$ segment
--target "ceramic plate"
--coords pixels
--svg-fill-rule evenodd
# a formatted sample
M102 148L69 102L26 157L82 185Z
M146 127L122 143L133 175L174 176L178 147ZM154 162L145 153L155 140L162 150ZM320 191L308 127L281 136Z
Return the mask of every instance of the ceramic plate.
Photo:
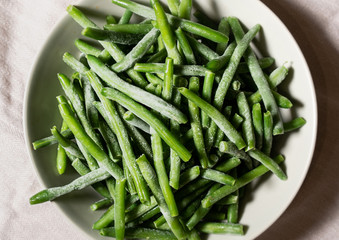
M288 176L288 181L281 181L274 176L270 175L264 177L264 181L255 182L251 188L256 190L246 197L247 202L241 214L241 223L247 227L245 236L210 235L209 240L232 239L246 240L255 238L268 228L284 212L299 190L310 165L315 144L317 124L317 109L314 88L310 72L302 53L296 42L288 30L275 14L262 3L256 0L200 0L195 2L211 16L218 18L225 16L236 16L249 28L258 23L262 25L262 30L255 40L260 53L264 56L275 57L277 67L289 60L292 64L292 69L282 87L282 92L293 100L294 106L293 111L283 111L283 117L285 121L297 116L302 116L307 120L307 124L298 131L279 137L276 149L286 157L284 167ZM34 151L31 142L51 134L49 130L53 125L60 126L61 120L57 108L56 96L62 93L56 74L60 72L71 75L70 69L62 62L62 54L67 51L75 55L79 54L73 44L74 40L81 37L81 29L69 16L65 16L55 27L42 49L34 64L26 90L24 110L24 120L25 136L30 155L42 184L42 188L63 185L74 179L76 175L69 171L62 177L58 176L55 167L56 150L54 146ZM102 212L92 212L88 206L101 198L89 188L79 192L72 193L55 201L60 210L82 230L88 234L89 239L101 239L98 232L92 230L91 226L100 216ZM108 0L95 1L91 0L83 0L78 5L95 22L103 24L106 15L122 16L123 9L114 5Z

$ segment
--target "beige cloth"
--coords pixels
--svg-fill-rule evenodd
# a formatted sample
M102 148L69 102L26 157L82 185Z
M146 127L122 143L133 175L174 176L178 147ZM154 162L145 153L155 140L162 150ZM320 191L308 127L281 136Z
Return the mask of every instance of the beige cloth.
M23 134L22 113L24 91L26 86L31 65L44 41L57 21L65 14L65 9L68 4L77 4L77 0L37 0L33 1L13 0L0 0L0 133L0 240L41 239L87 239L88 237L66 219L54 204L44 204L33 206L28 205L28 197L42 189L26 150ZM263 0L282 20L290 30L296 39L305 55L313 76L318 100L319 112L319 129L317 145L312 164L304 184L294 201L283 215L263 234L257 239L264 240L289 240L293 239L304 240L330 240L339 239L339 125L338 121L339 105L339 0Z

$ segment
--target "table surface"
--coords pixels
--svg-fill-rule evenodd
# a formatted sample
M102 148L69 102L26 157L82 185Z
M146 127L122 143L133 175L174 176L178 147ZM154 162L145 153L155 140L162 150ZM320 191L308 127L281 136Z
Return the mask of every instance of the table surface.
M54 204L29 205L27 198L42 189L25 147L23 131L22 113L24 92L32 63L51 29L64 14L68 4L75 4L80 1L72 0L38 0L32 1L10 0L0 0L0 133L0 187L1 191L0 204L0 239L12 240L27 239L86 239L86 236L64 217ZM256 239L261 240L294 240L339 239L339 183L338 179L339 167L339 117L339 0L333 0L262 0L285 24L294 36L301 48L309 65L314 81L317 96L319 116L318 139L311 167L305 181L295 199L282 216L265 232Z

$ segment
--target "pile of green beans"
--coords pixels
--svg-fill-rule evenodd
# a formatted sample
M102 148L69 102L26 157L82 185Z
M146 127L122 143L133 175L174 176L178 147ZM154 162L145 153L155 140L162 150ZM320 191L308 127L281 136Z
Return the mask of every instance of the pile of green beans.
M245 33L237 17L223 17L215 30L213 22L201 10L194 13L199 22L190 21L193 9L192 0L167 0L170 13L166 13L159 0L150 0L150 7L128 0L112 0L113 3L126 9L119 21L112 15L106 16L107 24L101 29L74 5L67 8L69 15L83 28L81 35L98 41L102 48L97 48L84 39L75 39L75 45L82 54L80 60L66 52L63 57L64 62L75 72L70 78L61 73L57 75L65 94L57 97L60 115L63 121L61 126L51 126L51 135L32 143L34 149L55 145L57 149L56 170L61 176L70 165L81 176L67 185L43 190L30 198L30 204L36 204L51 201L62 195L90 186L103 197L89 206L93 211L104 209L104 214L91 226L102 235L118 239L131 238L162 239L200 239L200 234L204 233L244 235L244 229L238 213L246 201L242 201L247 185L269 171L283 181L288 177L280 165L285 159L274 146L275 136L299 129L307 122L301 116L287 122L283 121L280 108L290 109L293 105L288 98L279 93L279 85L286 77L289 70L287 64L274 67L274 58L268 56L264 57L252 50L250 44L262 27L258 24L250 27ZM133 14L141 16L143 20L137 23L129 23Z

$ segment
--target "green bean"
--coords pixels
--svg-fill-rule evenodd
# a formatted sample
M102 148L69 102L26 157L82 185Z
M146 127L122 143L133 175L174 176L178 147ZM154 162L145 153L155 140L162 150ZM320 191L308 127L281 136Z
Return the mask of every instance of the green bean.
M179 13L178 15L180 18L190 20L192 7L192 0L181 0L179 7Z
M221 129L218 129L216 138L214 142L214 146L218 148L220 144L221 141L223 141L225 135ZM230 119L230 116L232 112L232 106L226 106L224 110L224 116L228 119ZM234 126L233 122L232 125Z
M98 169L93 171L87 174L76 179L70 183L64 186L51 188L41 191L30 198L30 204L37 204L42 203L47 201L51 201L58 197L59 197L68 193L75 190L80 190L95 183L99 182L110 177L110 175L104 168L100 168Z
M77 48L82 52L86 54L90 54L95 56L98 57L99 57L102 51L96 48L91 45L80 39L76 39L74 43Z
M225 197L217 202L217 205L229 205L233 204L238 203L239 197L238 195L232 194L230 195L229 195Z
M168 56L173 59L174 63L179 64L183 63L182 62L182 58L176 46L176 42L175 39L174 34L169 23L165 12L159 1L160 0L151 0L151 4L154 10L155 15L155 19L161 33L165 47L168 53Z
M187 161L191 158L191 154L180 142L166 127L157 117L144 107L133 100L124 94L117 91L113 89L105 88L102 92L103 95L117 102L126 108L148 124L152 127L169 146L178 153L178 154L183 161Z
M167 101L170 102L172 98L173 86L173 77L174 79L173 70L173 59L168 57L166 59L165 68L165 72L163 84L162 98Z
M250 158L243 150L239 150L232 142L224 141L222 141L219 146L219 150L224 153L227 153L233 156L241 159L244 160L244 161L249 169L253 168L252 167L252 162Z
M85 101L85 111L84 113L82 105L78 106L75 107L76 111L83 116L79 119L82 121L88 122L82 124L86 127L85 129L94 140L98 143L100 143L96 140L96 135L93 135L93 133L91 133L91 127L94 129L98 128L98 121L99 116L97 111L95 107L93 106L92 102L96 100L96 96L90 84L86 78L84 78L79 74L79 81L74 80L73 83L73 87L71 86L72 89L74 86L75 94L73 95L78 95L81 101L81 102ZM78 82L81 81L83 88L81 88L81 86L77 86L77 81L80 85L80 82ZM87 66L87 61L85 59L86 63L85 63Z
M189 204L190 205L186 207L182 212L180 216L183 220L186 220L191 217L198 208L200 206L201 202L201 198L197 198L196 200Z
M220 163L214 168L217 170L222 172L226 172L225 173L238 166L241 162L239 158L235 157L232 157L226 160L221 163Z
M109 24L116 24L117 22L116 18L114 16L110 15L109 15L107 16L106 17L106 23Z
M243 225L239 224L227 223L222 223L206 222L202 222L204 223L199 223L196 228L199 231L204 233L217 234L225 234L225 233L229 234L244 235Z
M151 93L154 94L155 94L155 92L156 86L152 84L148 84L145 88L146 91Z
M256 149L260 149L259 150L262 148L263 140L264 129L263 124L263 120L261 106L259 103L252 105L252 114L253 124L256 140Z
M96 230L99 230L103 228L108 226L113 220L114 218L114 205L111 205L105 213L101 216L99 220L98 220L93 224L92 228Z
M161 96L162 92L162 86L161 85L157 85L155 89L155 95L159 97Z
M194 54L189 42L181 28L179 27L175 32L177 38L179 42L181 48L185 57L187 63L191 65L197 64L196 63L196 62ZM186 1L187 3L187 0L183 0Z
M306 120L305 119L301 117L298 117L288 122L284 123L284 129L287 129L284 131L288 132L293 131L300 128L304 125L306 124Z
M106 143L107 147L113 158L118 160L122 158L122 153L117 139L115 135L111 129L105 121L101 120L99 120L99 130L102 136ZM93 104L97 107L96 103L94 102Z
M205 221L211 222L222 221L226 219L226 214L221 212L209 212L204 218Z
M181 188L188 183L196 179L200 174L200 170L199 166L195 166L193 167L188 169L183 172L180 176L180 188Z
M224 17L220 20L218 27L218 31L225 34L227 36L229 36L230 32L230 27L227 21L227 19L228 18ZM219 43L217 44L216 51L219 55L222 55L225 51L227 47L228 41L227 42Z
M121 24L127 24L129 23L131 18L133 14L133 12L132 12L127 9L126 11L125 9L125 11L121 18L120 18L118 23Z
M169 177L170 175L170 181L169 183L172 188L177 189L179 188L180 179L181 161L179 155L172 149L170 149L170 172ZM176 137L180 137L180 124L175 121L171 120L170 122L171 130ZM173 102L176 107L179 107L181 103L181 95L179 91L175 88L174 91Z
M234 129L238 129L243 122L244 120L244 118L239 115L240 114L235 113L232 118L231 122L234 127L236 128Z
M258 63L261 69L265 69L268 68L274 64L275 59L270 57L263 57L265 58L258 59ZM249 69L246 63L240 63L237 70L238 73L248 73L249 71Z
M102 199L90 205L91 210L94 211L98 210L111 205L113 204L113 199L111 198L106 198Z
M151 142L152 142L153 155L154 165L157 175L159 182L160 187L164 198L167 205L170 213L172 217L174 217L178 216L178 210L171 187L170 187L168 178L164 163L163 156L163 152L162 141L160 137L156 132L152 132Z
M287 65L286 67L285 64L283 66L279 67L273 71L270 75L268 79L268 82L271 88L273 89L277 87L286 77L288 73L288 70ZM250 96L248 98L249 104L254 105L252 104L258 103L262 100L259 90Z
M77 158L75 158L72 162L72 167L82 176L83 176L91 172L91 170L84 164L83 164L81 160ZM101 195L106 198L109 197L110 197L110 195L107 188L104 183L98 182L92 185L92 187Z
M235 224L239 222L239 204L238 200L236 201L236 202L229 205L227 209L227 222L229 223L233 223ZM233 169L232 172L232 176L236 178L237 176L237 169ZM233 196L234 196L238 199L239 195L239 190L237 190ZM230 195L228 196L232 196L233 195Z
M108 190L112 199L115 201L117 193L116 195L116 181L112 178L111 178L106 181ZM114 209L113 210L114 212Z
M250 43L260 29L260 25L256 25L252 28L251 28L241 40L238 44L233 53L231 57L230 62L227 67L223 74L222 78L217 88L214 100L214 106L215 106L219 109L221 109L225 97L230 84L236 71L238 65L242 56L246 50Z
M130 222L129 226L130 225L135 226L135 225L139 225L155 216L160 213L160 209L159 206L157 206L155 207L142 215L134 221Z
M67 139L62 136L55 126L51 129L51 132L55 137L58 141L60 145L64 148L64 150L68 152L75 157L80 159L84 159L84 157L83 155L76 144L72 141Z
M170 231L164 230L145 228L139 228L129 227L125 229L125 238L130 239L136 239L134 238L140 239L140 238L152 240L177 240L176 236ZM105 228L100 230L100 234L103 236L106 236L115 238L116 236L116 229L113 227L108 227L110 228Z
M151 56L147 61L147 63L154 63L163 62L164 60L167 56L167 52L165 48L164 48L160 50L156 53Z
M125 120L130 124L143 131L146 133L150 134L150 129L149 125L129 111L127 111L123 116L124 120Z
M269 76L268 81L271 88L273 89L279 85L286 77L288 73L289 70L288 70L290 63L288 63L288 62L277 68L273 71L271 73Z
M75 74L72 74L71 80L72 78L74 88L76 93L79 97L80 98L81 102L85 102L84 91L82 87L81 78L79 73L77 72L73 73Z
M251 157L263 164L263 165L271 171L278 177L282 180L286 180L287 178L286 174L283 171L275 161L265 154L258 150L254 149L255 150L250 150L248 153L250 156Z
M127 121L123 120L125 124L125 126L129 134L133 141L142 153L146 155L146 157L152 158L152 150L149 144L142 134L140 133L138 129L131 125L129 125ZM119 113L121 117L124 115L125 111L122 106L118 105L117 108Z
M275 91L272 91L272 93L275 99L278 106L282 108L286 108L288 109L292 107L293 105L293 103L286 97L282 95Z
M98 59L93 56L87 55L88 61L91 67L104 81L110 84L118 90L122 92L130 97L135 100L141 102L145 105L159 112L163 115L172 119L176 120L181 123L187 122L187 119L185 115L177 109L160 98L141 89L132 85L127 83L118 77L115 73L110 70Z
M78 121L73 114L70 108L67 104L59 104L59 108L61 115L66 123L73 133L74 135L79 141L82 145L86 146L89 152L98 162L102 166L111 174L114 178L119 179L123 176L122 171L119 166L115 164L97 144L89 137Z
M232 55L236 47L236 43L234 42L232 42L226 49L224 53L220 56L211 60L206 64L206 68L210 70L211 71L216 72L223 68L223 67L227 66L227 64L231 58Z
M67 156L65 151L63 147L59 144L58 145L57 152L56 163L56 167L58 171L59 174L61 175L65 172L67 164ZM63 120L62 124L61 129L62 132L68 129L67 125Z
M107 30L115 32L129 33L134 34L146 34L152 30L153 28L152 24L109 24L104 26L104 29ZM93 55L95 54L90 54Z
M246 145L240 134L239 134L224 116L215 108L211 105L206 102L189 90L185 88L179 88L179 91L187 98L194 103L209 115L209 116L231 141L237 145L238 149L243 149Z
M73 162L71 163L73 168L75 169L77 173L82 176L87 174L92 171L83 163L82 162L79 158L74 158L74 160L70 160Z
M153 196L150 199L150 203L149 201L148 205L144 204L140 204L135 208L131 211L126 214L126 221L127 223L131 222L136 219L138 218L152 209L157 206L157 202Z
M125 230L125 189L126 179L118 179L116 183L116 190L115 188L116 195L114 207L114 216L115 218L114 223L116 238L118 240L124 240Z
M148 81L154 85L161 85L162 87L163 83L163 80L151 73L148 73L148 71L145 75Z
M59 174L62 175L65 171L67 164L67 155L63 147L59 144L57 149L56 166Z
M77 139L75 139L77 144L77 145L74 143L72 142L68 145L72 145L69 149L73 148L75 152L76 151L80 153L77 154L80 156L84 156L81 158L85 158L90 169L93 170L94 170L100 167L99 166L97 162L93 157L88 151L86 147ZM74 112L74 108L73 110L72 105L70 105L64 96L57 96L57 99L60 104L64 103L71 108L72 108L72 113ZM75 156L68 151L66 151L67 156L73 161L75 158ZM59 136L59 141L62 137L63 136ZM65 141L67 141L67 139L62 140ZM99 147L101 148L101 144Z
M245 96L244 92L240 92L237 97L237 104L239 111L240 115L244 118L244 122L242 124L242 132L247 145L246 151L250 150L254 148L255 148L255 138L254 131L252 123L252 118L250 109Z
M195 147L197 151L199 160L201 164L202 168L207 168L208 166L209 159L206 152L202 130L200 116L200 112L198 106L194 103L190 101L189 100L188 106L191 122L191 128L193 132L193 139ZM195 77L191 77L189 83L189 89L193 92L198 93L199 91L199 78Z
M198 208L187 222L186 225L190 231L191 230L199 223L199 221L202 219L208 214L211 209L212 208L203 208L201 204ZM205 195L207 196L217 190L222 185L218 184L214 184L209 190L207 194Z
M120 61L116 63L112 66L112 69L116 72L121 72L125 71L130 68L145 55L152 45L153 45L157 38L159 34L159 30L158 30L154 28L146 34L130 52Z
M133 180L133 178L129 170L128 169L126 162L126 161L123 160L122 163L124 174L124 175L126 179L127 186L128 192L132 195L138 194L137 193Z
M262 152L265 154L269 156L270 155L272 146L273 138L272 133L273 135L273 121L271 113L268 111L264 113L263 118L263 145Z
M232 83L232 89L235 91L239 91L241 87L241 82L237 80L233 80Z
M167 3L169 8L172 15L177 16L178 16L178 15L180 0L168 0Z
M188 76L205 76L206 68L202 66L198 65L176 65L175 63L174 68L174 73L175 75ZM159 73L164 73L165 71L165 64L159 63L136 63L134 67L134 70L138 72Z
M106 212L94 223L92 228L98 230L108 226L114 219L115 218L114 214L115 210L114 209L114 205L112 205L112 206L108 208ZM130 214L130 212L128 212L127 213L127 209L135 203L138 199L138 198L135 194L134 196L128 195L132 197L130 197L126 199L126 210L125 220L127 223L128 219L128 214ZM112 194L113 191L115 195L115 185L111 184L110 183L110 188ZM139 205L144 205L142 204L141 204Z
M278 106L282 108L287 108L287 109L292 107L293 105L293 104L289 99L284 96L283 96L277 92L273 90L272 89L272 93L275 99ZM248 103L251 105L253 105L260 102L262 99L260 94L256 92L257 93L255 93L248 97Z
M97 40L101 41L112 42L116 44L128 45L132 45L136 44L143 38L144 34L135 34L120 32L116 32L107 30L103 30L95 28L89 27L85 27L81 33L84 36Z
M214 59L219 57L219 55L215 52L209 48L209 47L202 43L201 43L193 37L186 35L188 36L186 36L193 50L200 54L203 57L209 61L213 60Z
M179 18L169 14L166 14L169 23L173 25L174 28L181 27L185 31L192 33L196 35L204 37L212 41L217 42L227 42L228 37L222 33L197 23L187 20ZM133 2L129 0L112 0L113 3L124 8L128 9L133 12L143 17L151 19L156 20L156 16L153 9L143 5Z
M220 81L214 97L213 105L219 110L222 108L226 94L233 78L236 71L238 65L242 56L248 47L251 41L255 36L260 29L260 25L256 25L249 30L240 42L239 42L232 55L228 65L224 72ZM217 132L217 127L216 123L212 122L208 130L207 135L208 144L206 144L207 148L210 149L214 142L214 137ZM227 134L226 135L228 138Z
M211 169L203 169L201 173L201 177L205 179L206 179L223 184L226 185L224 184L230 185L234 185L235 181L236 180L232 177L231 176L219 171Z
M250 72L254 81L257 86L261 96L262 96L264 104L267 110L271 112L273 119L274 123L274 127L273 134L276 135L284 133L283 125L278 107L275 100L268 83L260 67L257 59L254 53L250 47L248 49L244 55L245 60L250 70ZM227 19L228 20L232 29L237 42L240 42L240 40L243 36L243 31L238 19L232 17Z
M228 195L236 191L240 188L246 185L255 179L261 176L270 170L266 166L262 165L261 165L246 173L237 179L236 183L232 186L226 185L222 187L202 200L202 206L206 208L210 207L217 202ZM284 161L284 157L280 155L275 158L275 164L279 164ZM256 151L258 150L252 150L248 152Z
M83 14L80 10L75 7L71 5L67 6L67 11L72 18L79 24L84 28L88 27L97 28L99 27L95 24ZM113 58L116 62L122 60L125 56L124 52L121 51L117 45L111 42L99 41L99 42L104 48ZM136 85L140 87L143 87L147 85L147 83L141 74L136 72L132 69L130 69L126 72ZM81 72L85 76L84 71L78 71ZM99 59L102 60L101 56Z
M172 218L163 195L161 189L157 180L157 177L152 167L144 155L141 156L141 157L137 159L137 162L141 170L143 175L149 186L155 197L160 209L168 224L175 236L179 239L185 239L187 235L187 234L184 230L178 218Z
M213 86L214 81L215 77L215 73L211 72L212 71L207 71L205 75L204 82L203 81L202 97L206 102L210 103L211 101ZM208 128L210 123L210 119L206 113L202 111L201 114L201 121L202 127L206 129Z

